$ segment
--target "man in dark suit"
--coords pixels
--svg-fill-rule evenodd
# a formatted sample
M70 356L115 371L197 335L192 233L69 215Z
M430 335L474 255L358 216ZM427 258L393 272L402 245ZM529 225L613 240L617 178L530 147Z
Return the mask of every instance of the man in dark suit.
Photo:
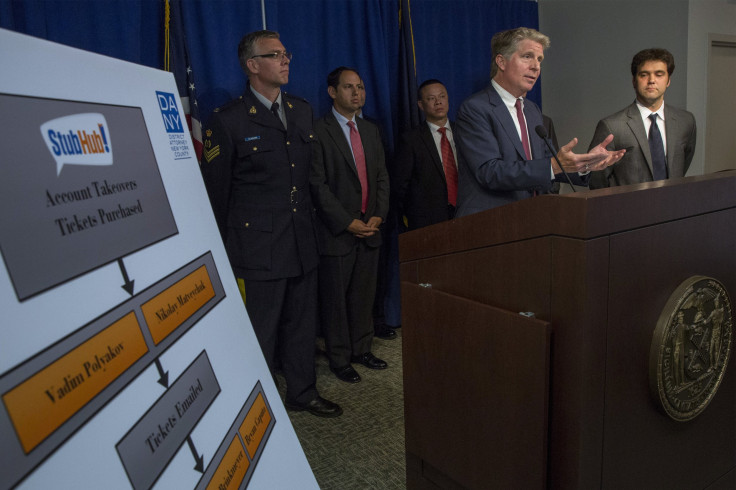
M395 272L393 262L397 263L397 257L394 249L398 247L396 241L397 225L394 204L391 200L386 218L380 225L382 241L379 251L377 282L373 308L374 337L386 340L393 340L398 338L393 326L389 326L386 322L386 311L385 304L389 291L389 283L393 278L391 274ZM384 151L387 171L391 175L391 158L388 145L382 125L379 121L365 115L362 110L366 100L366 92L365 83L362 79L359 91L360 107L355 115L378 126Z
M519 28L494 34L492 41L492 85L465 100L458 111L456 138L460 155L458 205L457 216L464 216L550 191L553 181L565 171L572 174L573 182L587 185L587 172L606 168L620 159L626 150L609 152L605 148L614 136L607 138L587 154L573 154L572 149L577 143L576 137L557 153L562 169L551 159L552 155L534 129L543 124L542 114L538 106L524 97L533 87L539 75L545 48L549 46L549 38L533 29Z
M354 383L360 381L360 377L350 363L357 362L371 369L385 369L388 364L372 355L371 346L374 332L371 312L375 293L378 258L381 237L379 226L387 216L389 201L389 182L385 164L385 155L377 126L355 116L361 105L362 82L356 70L340 66L328 75L328 93L333 100L333 109L315 124L316 141L314 148L310 185L317 214L317 234L320 252L319 283L321 319L330 368L340 380Z
M392 189L399 204L399 215L406 217L408 229L413 230L454 218L457 202L457 156L453 135L454 124L448 120L449 99L446 88L439 80L431 79L422 83L418 90L418 106L423 111L426 121L402 136L395 158L395 172L392 176Z
M313 207L308 186L313 136L311 106L304 100L282 92L279 87L288 82L291 53L286 51L276 32L258 31L246 35L238 45L239 60L249 80L244 94L213 113L205 132L203 174L214 213L255 333L272 374L279 360L287 383L285 406L293 410L305 410L317 416L334 417L343 413L339 406L319 396L317 392L314 357L317 323L317 269L319 258L313 220Z
M653 48L641 51L634 56L630 67L637 99L625 109L599 121L590 147L598 145L608 134L614 134L614 139L608 148L630 148L619 164L591 174L590 189L632 184L685 176L693 157L696 143L696 125L694 117L691 113L664 103L663 97L670 84L675 65L674 58L670 52L664 49ZM657 121L652 132L652 117Z

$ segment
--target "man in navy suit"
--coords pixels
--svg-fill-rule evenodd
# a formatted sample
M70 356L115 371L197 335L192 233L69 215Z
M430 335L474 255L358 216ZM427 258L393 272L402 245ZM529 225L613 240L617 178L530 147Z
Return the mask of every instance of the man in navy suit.
M549 38L534 29L518 28L497 33L492 40L492 84L484 90L471 96L463 102L457 116L457 141L460 154L458 204L457 217L464 216L550 191L553 181L564 171L570 173L574 183L587 184L588 172L606 168L621 159L626 150L608 151L606 147L614 137L610 135L587 154L573 154L572 149L577 143L576 137L556 154L563 168L558 166L544 142L536 133L535 128L544 124L539 106L523 98L533 87L539 76L545 48L549 47Z

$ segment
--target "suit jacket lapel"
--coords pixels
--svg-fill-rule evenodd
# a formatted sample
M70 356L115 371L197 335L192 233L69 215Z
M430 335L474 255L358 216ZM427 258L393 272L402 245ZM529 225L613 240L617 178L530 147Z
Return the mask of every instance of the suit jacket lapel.
M282 91L282 107L287 122L287 126L286 131L290 138L294 133L298 127L295 121L294 116L294 112L293 105L285 99Z
M248 108L248 113L252 120L258 124L264 126L285 131L283 125L274 116L270 111L270 108L265 107L253 94L251 91L250 86L248 86L243 96L243 98ZM287 117L287 125L288 123L288 115Z
M513 144L519 155L522 159L526 159L526 157L522 143L511 115L508 109L498 93L492 85L489 89L489 100L493 107L492 111L503 128L509 139Z
M652 159L647 135L642 118L641 114L635 102L627 108L628 125L636 138L641 148L650 171L653 175Z
M375 143L369 136L369 132L367 128L367 122L361 118L356 116L355 119L357 128L361 138L365 159L368 182L371 182L375 180L375 175L376 171L374 163L376 161L374 156L377 151ZM357 176L357 169L353 158L353 167L355 168Z
M345 163L350 167L357 179L358 177L357 170L353 156L352 151L339 123L331 111L326 115L327 131L344 158Z
M673 172L673 159L676 153L675 146L677 139L675 135L679 126L679 122L676 115L672 111L668 111L668 107L665 103L664 107L665 121L666 147L666 158L669 171Z
M438 153L434 138L426 121L422 125L420 132L420 139L425 146L429 155L431 155L431 159L434 167L439 173L444 181L445 179L445 175L441 157Z
M541 113L531 108L531 106L525 102L524 105L524 111L531 151L532 153L532 159L537 159L544 158L546 146L541 138L536 135L536 127L543 124L541 117Z

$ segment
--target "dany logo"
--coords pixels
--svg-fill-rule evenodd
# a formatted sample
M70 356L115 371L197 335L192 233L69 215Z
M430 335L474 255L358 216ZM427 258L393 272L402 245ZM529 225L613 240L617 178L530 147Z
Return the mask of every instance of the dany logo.
M105 117L99 113L82 113L56 118L46 122L40 126L42 136L52 156L56 160L57 176L59 175L64 165L112 165L113 159L111 137Z
M167 133L184 133L184 122L180 115L175 95L171 93L156 91L158 103Z

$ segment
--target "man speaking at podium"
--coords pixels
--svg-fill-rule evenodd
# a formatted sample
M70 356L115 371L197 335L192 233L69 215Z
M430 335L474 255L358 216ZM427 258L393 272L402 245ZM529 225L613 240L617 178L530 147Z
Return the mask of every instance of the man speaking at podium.
M589 172L606 168L621 159L626 150L608 151L605 147L614 139L611 134L587 154L574 154L571 149L578 143L576 137L557 152L557 162L543 139L536 131L537 126L543 126L542 113L537 105L525 99L526 93L531 90L539 77L544 51L550 44L549 38L536 30L522 27L494 34L492 41L492 58L491 85L466 99L460 107L457 118L457 142L462 157L459 172L458 206L457 218L551 191L552 181L564 179L563 170L568 173L574 183L586 186Z

